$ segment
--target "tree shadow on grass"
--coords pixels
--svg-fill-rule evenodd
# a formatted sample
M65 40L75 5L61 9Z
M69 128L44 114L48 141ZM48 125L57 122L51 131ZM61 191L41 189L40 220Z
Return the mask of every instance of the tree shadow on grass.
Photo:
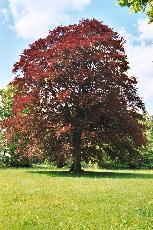
M30 173L45 175L53 177L69 177L76 178L74 177L93 178L107 178L124 179L153 179L153 174L141 173L134 172L136 173L130 172L110 172L111 171L105 172L107 171L101 172L85 171L81 173L74 173L67 171L45 170L35 170L31 171L27 171Z

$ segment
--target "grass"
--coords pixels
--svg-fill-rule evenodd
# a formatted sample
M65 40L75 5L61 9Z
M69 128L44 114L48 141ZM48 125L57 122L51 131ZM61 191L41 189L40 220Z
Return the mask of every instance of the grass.
M126 170L114 171L105 170L103 171L90 172L88 171L83 174L74 175L66 171L53 171L45 169L6 169L0 171L0 229L9 230L27 229L31 230L35 229L50 230L55 229L64 230L103 230L107 229L114 230L119 230L130 229L134 230L153 229L153 170L143 171Z

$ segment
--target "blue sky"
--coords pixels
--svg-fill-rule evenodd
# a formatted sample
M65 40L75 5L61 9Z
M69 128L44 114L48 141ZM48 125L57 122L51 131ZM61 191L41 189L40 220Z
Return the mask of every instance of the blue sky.
M30 43L41 37L45 36L49 30L51 30L58 25L64 25L76 23L83 18L96 18L118 31L127 40L127 44L125 46L131 68L129 74L135 75L138 79L138 88L140 96L143 97L148 112L153 113L153 43L153 24L148 24L144 13L134 14L130 13L128 8L122 8L117 5L116 0L41 0L0 0L0 86L5 87L14 77L11 72L14 63L19 60L19 56L28 45Z

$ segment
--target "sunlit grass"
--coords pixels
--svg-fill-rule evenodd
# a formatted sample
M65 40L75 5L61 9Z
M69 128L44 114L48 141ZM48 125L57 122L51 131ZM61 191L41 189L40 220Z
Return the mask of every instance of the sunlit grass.
M30 170L24 169L6 169L4 170L0 170L0 229L4 230L33 229L57 229L66 230L71 229L90 230L113 229L117 230L132 229L138 230L145 229L152 230L153 222L153 171L135 171L125 170L119 171L87 172L82 175L75 175L68 172L37 169Z

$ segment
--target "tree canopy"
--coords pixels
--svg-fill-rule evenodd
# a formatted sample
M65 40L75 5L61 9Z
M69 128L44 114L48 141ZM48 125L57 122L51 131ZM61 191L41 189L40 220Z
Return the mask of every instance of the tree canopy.
M144 105L137 93L137 81L135 77L129 76L127 72L129 68L127 58L124 49L124 39L116 32L102 23L94 19L90 20L86 19L77 24L66 26L61 26L49 32L47 37L36 41L32 44L22 53L19 61L14 66L14 71L17 75L13 82L14 89L12 116L4 120L3 125L7 134L6 136L9 141L17 132L20 136L17 150L22 155L30 157L36 156L43 157L44 154L50 156L52 160L63 159L68 159L72 164L71 170L76 171L81 171L81 161L90 162L88 161L96 162L100 161L104 152L114 158L118 158L122 161L133 160L138 157L138 148L145 144L145 126L143 120Z
M151 24L153 21L153 0L118 0L119 5L123 7L126 6L130 8L133 12L145 11L146 9L147 13L148 16L149 18Z

